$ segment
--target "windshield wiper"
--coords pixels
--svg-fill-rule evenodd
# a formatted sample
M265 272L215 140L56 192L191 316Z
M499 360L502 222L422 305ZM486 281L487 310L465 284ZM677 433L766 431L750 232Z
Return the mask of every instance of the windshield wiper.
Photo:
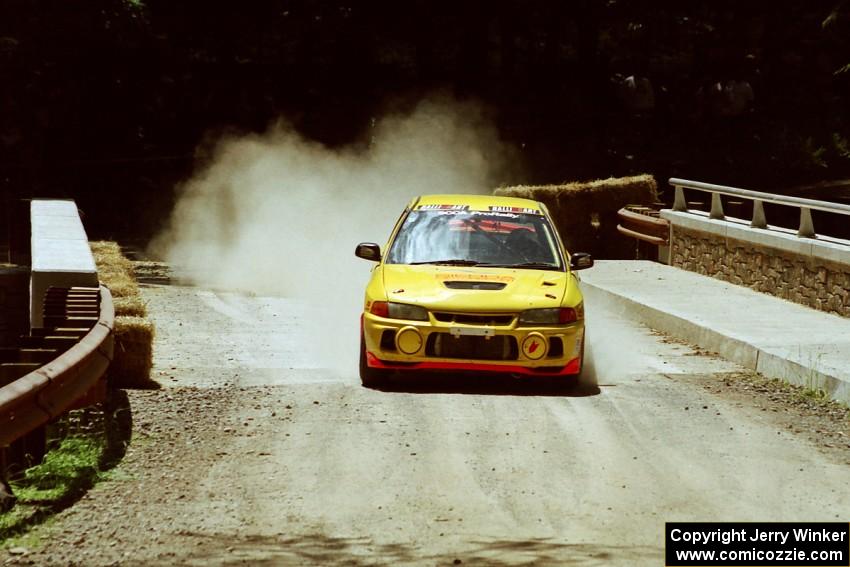
M487 264L473 260L465 259L445 259L443 260L434 260L414 262L408 263L412 265L433 264L438 265L471 266Z

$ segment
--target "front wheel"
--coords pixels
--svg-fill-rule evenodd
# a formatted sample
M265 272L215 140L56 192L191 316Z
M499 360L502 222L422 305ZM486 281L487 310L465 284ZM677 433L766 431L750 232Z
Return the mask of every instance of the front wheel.
M367 363L366 355L365 340L361 331L360 346L360 353L359 372L361 380L361 384L365 387L370 388L377 388L384 384L389 374L386 370L369 367Z

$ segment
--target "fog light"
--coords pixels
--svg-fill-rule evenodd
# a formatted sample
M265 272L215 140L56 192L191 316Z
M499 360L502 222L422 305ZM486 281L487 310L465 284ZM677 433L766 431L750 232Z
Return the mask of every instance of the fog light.
M417 352L421 349L423 342L422 337L418 330L414 327L404 327L396 334L396 345L398 350L403 353L409 355L415 354Z
M547 348L547 342L544 336L541 333L533 332L528 334L522 343L522 352L525 357L532 360L539 360L545 356Z

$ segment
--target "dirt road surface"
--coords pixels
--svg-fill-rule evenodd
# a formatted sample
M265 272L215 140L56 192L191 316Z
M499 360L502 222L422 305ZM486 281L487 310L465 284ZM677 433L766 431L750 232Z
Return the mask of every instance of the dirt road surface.
M783 406L757 403L733 390L742 368L664 337L599 305L587 305L592 366L580 388L555 392L514 380L457 377L402 384L383 391L361 388L353 360L349 371L325 370L322 358L306 352L302 326L311 309L290 299L241 295L162 283L143 286L158 331L154 375L165 387L154 391L128 391L133 433L124 460L82 500L33 532L26 554L8 557L9 564L60 565L662 565L664 521L846 521L850 516L850 449L835 430L830 444L795 428Z

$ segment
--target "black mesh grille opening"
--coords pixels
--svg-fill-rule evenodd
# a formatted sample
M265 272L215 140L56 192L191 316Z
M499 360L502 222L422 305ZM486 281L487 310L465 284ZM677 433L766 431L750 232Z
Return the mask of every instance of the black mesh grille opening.
M516 360L518 356L518 349L516 340L512 336L499 335L489 338L478 336L453 336L448 333L430 333L426 345L426 355L431 357L448 358L461 358L477 360Z
M506 283L498 282L465 281L447 281L443 284L450 289L473 290L502 290L506 285Z
M559 337L554 337L550 339L549 350L547 356L549 358L559 358L563 357L563 340Z
M449 323L454 323L475 325L506 326L511 324L515 316L513 314L499 315L477 315L461 314L441 312L434 312L433 315L439 321Z
M384 330L381 336L380 347L382 350L396 352L395 340L395 336L396 332L393 330Z

